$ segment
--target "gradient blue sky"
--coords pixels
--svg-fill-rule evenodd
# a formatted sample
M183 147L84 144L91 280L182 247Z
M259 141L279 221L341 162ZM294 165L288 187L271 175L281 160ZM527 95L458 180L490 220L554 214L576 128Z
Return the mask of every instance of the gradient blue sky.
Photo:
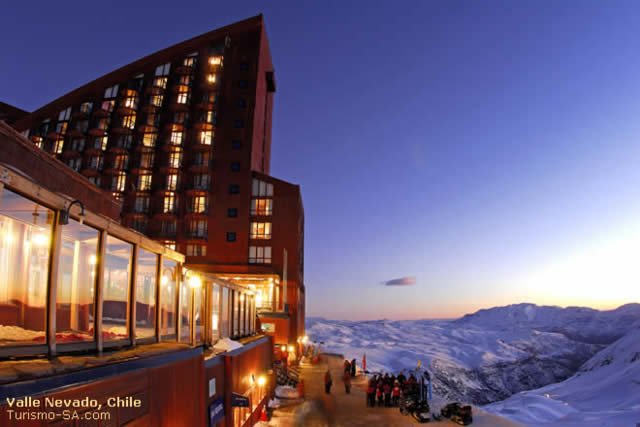
M0 100L31 110L111 70L177 42L261 12L265 15L277 80L273 133L272 175L302 185L306 214L306 275L308 315L355 319L453 317L483 307L528 301L542 304L581 305L608 308L640 299L640 36L640 3L631 1L449 1L325 2L177 2L144 1L110 2L14 2L4 5L1 32ZM382 287L381 281L409 275L418 278L413 287Z

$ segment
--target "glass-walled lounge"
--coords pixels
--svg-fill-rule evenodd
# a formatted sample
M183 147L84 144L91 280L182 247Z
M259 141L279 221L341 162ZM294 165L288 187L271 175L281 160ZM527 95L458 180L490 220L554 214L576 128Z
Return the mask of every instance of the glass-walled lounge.
M72 351L94 351L162 341L212 345L220 338L236 338L255 334L255 296L253 289L236 285L211 275L184 268L184 256L109 219L85 210L83 216L77 202L73 207L66 222L62 217L71 200L45 190L22 176L0 166L4 181L0 183L0 357L33 354L54 354Z

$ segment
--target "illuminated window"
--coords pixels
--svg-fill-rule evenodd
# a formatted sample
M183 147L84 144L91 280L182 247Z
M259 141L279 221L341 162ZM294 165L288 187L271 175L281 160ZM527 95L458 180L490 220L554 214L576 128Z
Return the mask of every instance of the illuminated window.
M101 109L107 112L111 112L114 110L115 104L115 100L105 100L107 101L103 101L101 105Z
M111 190L114 191L123 192L125 189L126 178L126 174L122 172L112 178L112 185Z
M176 198L175 194L164 195L163 206L163 213L174 213L176 209Z
M56 126L56 133L63 135L66 133L68 125L68 122L58 122Z
M62 227L62 242L60 250L56 304L56 333L73 334L71 340L94 341L94 310L96 279L97 269L98 231L86 225L83 225L71 218L68 224Z
M131 271L131 265L132 245L108 234L106 242L106 251L104 263L103 290L103 302L102 333L105 341L123 339L129 337L129 282Z
M192 213L206 213L208 209L208 197L206 196L196 196L191 198L190 202L190 206L189 206Z
M206 77L207 82L211 84L217 83L216 82L217 78L216 74L208 74Z
M156 67L155 74L155 76L165 76L169 75L171 63L167 63Z
M202 121L209 124L214 124L215 122L215 112L211 110L207 110L202 112L201 121Z
M170 249L175 251L176 249L176 245L175 241L165 241L164 240L163 245Z
M90 148L93 148L99 150L104 151L107 149L108 137L106 136L102 136L100 137L96 137L93 141Z
M191 86L193 81L193 77L190 75L181 75L176 83L180 85Z
M158 259L157 255L144 249L140 248L138 251L138 255L136 275L136 305L135 309L136 315L135 321L136 327L136 338L147 338L155 336L155 318L156 280Z
M136 92L131 90L127 90L127 96L122 100L121 105L126 108L137 109L139 100L139 98Z
M80 105L79 111L86 114L90 114L93 106L93 103L91 102L85 102Z
M172 145L181 145L183 140L184 132L182 131L172 131L171 133L170 140Z
M164 96L162 95L154 95L149 98L149 103L157 107L161 107L162 105Z
M253 179L252 188L252 196L270 197L274 196L273 195L273 184L262 181L257 179Z
M186 255L191 256L206 256L206 247L205 245L201 245L187 244L186 247Z
M175 337L176 331L175 332L176 323L177 305L176 296L178 277L178 267L177 262L163 257L160 291L160 332L162 336L171 336Z
M140 162L140 167L149 169L153 167L154 163L155 155L154 153L145 153L141 155Z
M181 167L182 157L182 153L181 149L175 149L169 153L168 166L168 167L175 168L179 168Z
M249 255L248 262L250 263L271 264L271 250L272 250L271 246L249 246Z
M155 147L157 137L157 133L146 133L144 134L143 135L143 145L147 147Z
M189 102L190 98L190 93L189 88L185 87L179 87L178 90L177 99L176 97L176 102L180 104L185 104Z
M95 127L98 129L105 131L108 129L110 122L111 121L107 118L101 118L97 120L96 123Z
M208 221L205 219L191 219L187 224L187 236L190 237L204 238L207 237L207 227Z
M230 337L230 326L229 322L230 318L230 290L226 287L222 287L221 303L220 310L220 337Z
M33 137L32 137L34 145L35 145L39 148L42 149L44 145L43 138L39 136L35 136Z
M166 190L173 191L177 190L178 178L177 174L169 174L168 176L167 174L167 179Z
M222 56L212 56L210 57L209 58L209 64L212 65L220 65L222 62Z
M122 117L122 127L130 129L134 129L135 125L136 118L136 114L130 114Z
M200 134L200 143L206 145L211 145L213 136L213 131L209 130L205 131L201 131Z
M180 333L179 342L191 342L190 331L191 309L191 289L187 281L183 280L180 285L180 328L179 326Z
M251 199L251 205L250 214L256 216L268 216L272 215L272 211L273 201L272 199Z
M208 92L204 92L202 95L202 102L205 103L215 103L216 101L216 94L214 91L210 91Z
M209 288L211 293L209 310L207 310L210 316L210 336L209 338L212 343L215 343L220 337L221 339L220 332L220 285L214 284ZM206 255L206 250L206 246L201 246L205 251L204 255Z
M113 86L106 89L104 94L104 98L107 99L115 98L117 96L118 90L118 86L117 84Z
M153 85L154 87L158 87L164 89L166 89L168 78L166 77L155 77L153 81Z
M59 138L54 141L52 153L58 154L62 153L63 150L64 140L63 138Z
M26 345L46 344L45 337L47 289L47 277L49 269L50 250L54 212L9 190L5 187L1 194L0 207L0 305L3 314L0 318L0 346L14 345L18 343Z
M138 190L143 191L147 191L151 190L152 179L152 175L150 174L143 174L145 175L140 175L138 178Z
M135 200L135 206L134 208L135 212L140 213L148 213L149 211L150 199L148 196L137 196Z
M194 67L196 63L196 55L194 55L188 57L183 60L183 66L188 67Z
M126 154L118 154L114 159L114 169L125 170L128 166L128 155Z
M251 222L250 227L250 238L253 239L265 239L263 240L271 239L271 222Z

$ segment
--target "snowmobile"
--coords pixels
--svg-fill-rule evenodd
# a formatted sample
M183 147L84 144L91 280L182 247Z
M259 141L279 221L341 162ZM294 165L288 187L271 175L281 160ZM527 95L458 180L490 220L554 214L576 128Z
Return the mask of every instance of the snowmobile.
M428 402L424 400L420 400L417 395L409 395L401 399L399 409L402 415L410 415L417 421L421 423L425 423L431 420L430 408Z
M447 404L444 408L441 409L441 415L446 418L449 418L453 421L460 425L466 426L472 423L472 409L470 405L462 406L457 402Z

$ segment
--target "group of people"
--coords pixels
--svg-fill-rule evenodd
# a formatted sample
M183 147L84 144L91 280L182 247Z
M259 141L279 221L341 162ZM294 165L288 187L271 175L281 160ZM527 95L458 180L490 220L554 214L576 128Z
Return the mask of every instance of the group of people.
M408 379L401 370L397 377L393 374L389 375L388 373L376 375L370 379L366 390L367 398L367 407L375 407L377 402L378 407L385 407L398 406L402 396L407 396L413 394L418 393L419 387L416 377L411 373Z
M356 376L356 358L350 361L345 359L344 366L343 380L344 384L346 393L349 394L351 389L351 378ZM324 377L325 391L328 395L330 393L333 382L331 376L330 372L331 371L327 370Z

